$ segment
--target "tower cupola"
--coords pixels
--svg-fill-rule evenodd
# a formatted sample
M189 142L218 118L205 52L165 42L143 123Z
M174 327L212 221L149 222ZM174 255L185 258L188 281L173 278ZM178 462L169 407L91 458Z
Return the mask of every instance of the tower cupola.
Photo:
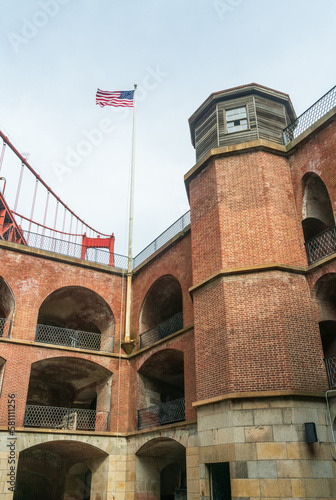
M297 117L288 95L260 85L254 83L226 90L212 93L189 119L192 143L196 150L196 162L212 149L248 142L260 139L282 144L282 130Z

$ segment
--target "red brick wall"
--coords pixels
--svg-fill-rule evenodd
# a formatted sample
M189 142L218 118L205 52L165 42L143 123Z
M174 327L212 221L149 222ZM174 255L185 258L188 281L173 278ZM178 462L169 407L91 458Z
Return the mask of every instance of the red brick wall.
M215 161L211 161L207 167L196 177L190 182L189 195L190 199L192 236L191 238L193 283L195 284L202 280L207 278L221 269L221 232L218 208L217 174Z
M160 255L159 258L153 260L146 266L139 270L133 279L132 316L132 332L135 336L139 347L139 324L141 308L147 293L153 284L161 277L167 275L173 275L178 281L182 289L183 315L183 326L193 325L193 307L191 298L188 289L192 286L191 263L190 234L189 234Z
M7 424L7 393L15 393L17 398L17 427L22 425L27 395L31 363L42 359L63 356L86 359L102 365L113 373L111 416L111 431L136 430L138 372L143 363L155 353L169 348L183 352L187 419L196 416L191 402L233 392L291 389L313 391L327 391L328 386L318 325L318 309L310 293L319 276L336 271L336 264L332 263L311 272L308 276L277 271L226 276L197 290L191 300L189 288L222 269L275 263L307 265L301 226L302 177L309 170L319 174L327 186L334 208L336 208L335 145L332 134L336 124L332 124L290 155L290 159L264 152L247 153L213 160L190 184L192 230L189 234L138 271L133 280L132 332L139 341L139 318L142 304L153 283L164 275L173 275L182 287L184 326L195 324L195 329L127 359L48 348L0 342L0 355L7 360L0 404L0 425ZM0 274L12 289L16 303L12 337L33 342L39 308L46 297L55 290L67 286L87 287L101 296L111 306L116 322L115 350L118 351L119 332L123 334L125 287L121 276L101 271L7 250L0 246Z
M6 281L14 294L15 302L15 313L11 338L34 342L36 325L40 305L51 292L62 287L71 286L86 287L100 295L111 307L116 322L115 329L115 351L118 352L120 329L123 334L124 303L124 299L121 276L87 268L54 261L37 256L29 255L0 248L0 274ZM1 401L0 417L6 422L7 416L6 398L8 392L15 392L18 402L17 426L22 426L28 388L31 362L47 358L61 356L87 359L106 367L113 373L111 416L111 430L117 430L117 416L119 403L119 431L128 430L129 370L129 361L122 359L120 365L120 381L122 385L118 399L118 381L119 361L115 358L70 351L65 351L54 348L41 348L4 343L0 343L0 355L6 359L6 366Z
M7 394L15 394L17 406L16 415L16 423L17 427L21 427L23 423L25 409L31 368L31 364L42 359L47 359L59 357L64 357L76 359L84 359L98 364L113 372L112 392L110 430L117 431L117 417L119 409L119 431L124 432L129 429L128 420L128 404L129 396L128 392L129 384L129 368L128 361L124 359L121 360L120 373L120 386L119 403L118 400L118 382L119 361L117 358L88 354L81 352L77 352L62 350L55 348L46 348L8 343L0 342L1 356L6 359L5 375L2 390L0 402L0 426L6 426L7 422Z
M306 258L301 227L297 220L296 210L287 158L264 152L254 152L216 159L190 183L190 198L192 229L193 272L194 284L214 273L220 269L240 267L278 262L285 264L306 265Z
M336 143L335 139L336 125L335 121L322 130L312 135L308 142L302 145L290 155L289 161L296 204L298 221L301 225L302 217L303 184L302 179L306 173L313 172L320 176L327 188L331 201L334 213L336 215L336 177L335 173L336 163Z
M197 398L204 399L235 391L282 390L326 390L328 385L316 313L316 306L311 298L306 276L277 272L266 272L222 278L194 292L195 337ZM252 152L215 159L190 183L190 194L192 233L193 285L220 270L276 263L307 266L301 222L298 218L289 166L287 158L266 152Z
M40 306L46 297L55 290L68 286L86 287L98 293L111 307L116 321L115 334L115 352L119 353L119 339L120 329L123 337L124 305L126 287L122 285L123 277L84 267L72 265L36 256L29 255L0 248L0 274L10 286L15 298L15 311L12 338L34 342L37 318ZM113 374L110 430L123 432L136 429L136 402L138 357L131 360L112 358L108 356L94 355L59 349L55 347L48 348L0 342L0 356L6 359L6 368L0 406L1 425L7 425L7 393L15 393L17 401L17 427L22 426L28 390L31 364L41 359L63 356L90 360L110 370ZM192 303L188 290L191 285L190 234L140 271L134 281L133 304L133 321L138 324L141 305L148 290L154 281L165 274L171 274L177 278L181 285L183 298L184 324L189 325L193 323ZM186 414L188 419L195 415L191 405L195 398L195 380L193 335L191 331L182 338L173 341L174 348L182 350L184 354L184 368L187 379L185 391L186 397ZM150 350L151 354L162 347ZM148 352L142 356L149 356Z
M197 398L203 399L233 392L279 390L285 389L315 391L328 389L321 342L314 306L305 276L276 272L265 272L224 278L194 293L196 370L197 378Z
M175 349L183 352L184 371L185 414L187 419L196 418L196 413L191 404L196 401L195 359L194 340L194 333L191 331L186 333L182 336L163 343L158 346L140 353L132 359L130 374L131 372L130 381L131 386L129 403L131 427L137 429L137 410L139 409L137 404L138 382L138 372L142 365L153 355L158 352L168 349Z
M92 290L102 297L111 308L116 322L115 329L115 343L119 339L121 319L125 300L124 296L125 292L122 288L122 276L110 274L83 267L77 266L29 255L0 248L0 275L4 278L14 294L16 306L13 327L12 338L34 341L39 308L46 297L54 291L62 287L71 286L80 286Z

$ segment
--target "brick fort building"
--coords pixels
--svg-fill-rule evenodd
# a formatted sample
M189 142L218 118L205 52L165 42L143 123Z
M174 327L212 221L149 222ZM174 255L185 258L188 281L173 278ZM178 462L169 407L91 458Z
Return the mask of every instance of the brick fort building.
M124 342L127 274L110 247L106 263L87 258L85 251L77 256L58 251L56 245L47 249L21 231L3 196L0 205L0 499L5 500L197 500L316 499L336 498L336 391L336 149L336 89L330 91L297 119L289 95L254 83L211 94L189 119L192 143L196 151L196 163L184 177L191 210L134 259L132 275L131 340Z

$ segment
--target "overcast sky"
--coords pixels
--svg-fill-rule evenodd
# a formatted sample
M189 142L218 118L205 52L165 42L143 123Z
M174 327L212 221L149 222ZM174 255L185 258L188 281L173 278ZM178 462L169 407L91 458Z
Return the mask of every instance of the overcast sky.
M299 115L335 84L336 4L335 0L150 0L117 2L110 0L0 0L1 43L0 128L16 145L21 152L30 153L29 161L42 177L75 212L96 229L116 236L116 252L127 254L127 222L132 123L132 112L110 107L101 108L95 105L96 87L105 90L132 90L134 82L139 85L137 109L134 253L139 251L189 209L182 176L195 164L195 153L190 140L188 118L212 92L253 82L259 83L289 94ZM20 167L7 153L5 158L8 198L11 205ZM29 216L32 185L26 179L20 211ZM34 218L42 222L42 208L38 203Z

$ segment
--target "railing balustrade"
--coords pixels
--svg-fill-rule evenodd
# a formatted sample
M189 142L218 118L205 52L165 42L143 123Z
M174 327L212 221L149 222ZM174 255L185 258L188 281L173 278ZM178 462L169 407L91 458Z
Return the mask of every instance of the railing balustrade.
M336 389L336 356L325 357L325 362L329 381L330 387L330 389Z
M185 421L185 402L184 398L180 398L175 400L159 404L161 405L154 405L150 407L143 409L138 410L138 429L149 428L147 427L158 426L181 421Z
M6 338L10 338L11 334L12 326L12 320L11 320L4 318L0 318L0 337Z
M23 241L19 242L20 235L22 236L29 247L40 249L67 256L81 259L83 245L69 241L60 239L42 234L36 233L21 229L20 231L14 227L10 227L3 233L3 238L5 241L14 242L21 244L25 244ZM99 248L89 248L90 252L86 252L86 261L92 262L105 265L110 265L110 252L107 250ZM122 269L127 269L128 257L113 253L113 259L114 267Z
M3 233L3 240L11 242L15 242L19 244L26 244L31 247L81 259L83 245L81 244L49 236L11 227L0 226L6 230ZM137 267L172 238L184 230L190 223L190 210L171 225L143 250L133 258L133 268ZM85 255L87 261L105 265L110 265L110 251L99 248L89 248ZM114 253L113 258L114 267L124 270L128 268L128 257Z
M305 244L307 255L309 265L314 263L336 252L336 226L333 226L311 239L306 242Z
M93 350L105 352L113 352L114 337L112 336L101 335L100 333L95 333L70 329L47 325L37 324L35 339L35 342L39 342L49 344L66 346L81 349Z
M26 427L48 428L64 430L108 430L109 416L109 412L96 412L96 410L73 408L55 407L49 406L27 405L25 410L24 425Z
M170 318L161 323L155 327L145 332L140 335L140 348L148 347L157 341L162 339L182 329L183 327L183 312L179 312Z
M133 262L133 268L137 267L166 243L175 236L179 233L184 231L186 227L190 224L190 211L187 211L184 215L177 220L162 233L154 240L143 250L139 254L134 257Z
M336 106L336 86L335 86L310 107L286 128L283 131L283 141L285 145L289 144L293 140L296 138L327 113Z

